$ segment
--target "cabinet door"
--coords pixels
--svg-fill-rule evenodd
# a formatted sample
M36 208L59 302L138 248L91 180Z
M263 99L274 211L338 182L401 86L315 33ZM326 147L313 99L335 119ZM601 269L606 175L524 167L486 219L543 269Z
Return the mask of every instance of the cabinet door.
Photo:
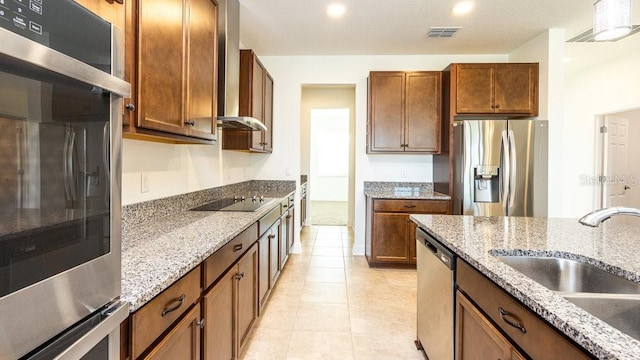
M279 261L280 235L280 221L279 223L274 224L272 228L268 237L269 239L269 277L270 275L269 284L269 288L272 289L275 285L275 283L280 273Z
M236 350L234 342L234 317L236 313L235 304L235 294L237 282L236 276L238 275L237 266L233 266L203 298L203 314L205 321L205 325L203 333L204 343L204 352L203 357L205 360L224 359L231 359L236 357Z
M196 360L200 360L200 344L201 328L199 324L200 320L200 305L196 304L192 310L188 312L185 316L144 359L163 360L171 360L175 359Z
M191 136L212 140L216 138L217 92L217 4L211 0L190 0L189 5L188 59L187 70L188 75L187 84L187 98L186 121L190 123L189 127Z
M497 64L495 70L495 113L537 115L538 109L537 98L538 64Z
M378 262L405 262L409 259L407 240L406 238L408 214L400 213L388 213L374 212L373 217L372 246L372 260Z
M253 246L238 262L238 270L241 277L238 282L237 303L237 308L238 322L237 326L238 354L242 352L252 326L258 315L258 294L257 290L258 262L258 254L257 247Z
M263 142L264 150L268 152L272 152L273 146L273 102L273 80L269 74L265 70L264 79L264 111L263 115L264 123L267 128L267 131L263 132Z
M407 217L407 243L409 247L409 261L414 264L417 262L416 235L417 225Z
M369 79L369 111L368 134L368 146L367 150L370 152L400 152L404 151L404 141L403 137L404 131L404 106L405 76L403 72L371 72Z
M467 113L472 114L494 113L494 91L495 87L494 80L494 66L489 64L464 64L462 65L457 65L456 94L456 113L463 114Z
M290 213L287 211L285 216L281 219L280 230L280 245L279 252L280 250L279 262L280 270L283 269L288 258L289 253L288 240L290 223L287 219Z
M405 129L404 128L405 148L405 152L438 152L440 148L441 101L441 72L411 72L406 74Z
M269 287L270 278L269 269L269 258L270 260L269 251L270 247L269 246L269 236L271 235L271 231L269 229L258 241L258 269L258 296L260 303L260 310L265 305L267 298Z
M295 213L295 208L291 207L288 214L286 218L287 228L287 254L289 254L290 250L294 243L295 239L295 229L294 225Z
M138 126L144 128L163 131L187 136L188 130L183 121L183 105L185 98L183 91L184 58L183 54L184 34L183 27L185 22L182 0L140 0L138 11L138 72L137 77L138 89Z
M511 359L512 355L515 351L510 344L486 318L458 291L456 294L456 360Z
M264 114L264 70L262 66L255 55L252 58L252 68L251 79L252 87L251 110L251 116L265 123ZM264 150L264 133L261 131L252 131L252 139L251 148L257 150Z

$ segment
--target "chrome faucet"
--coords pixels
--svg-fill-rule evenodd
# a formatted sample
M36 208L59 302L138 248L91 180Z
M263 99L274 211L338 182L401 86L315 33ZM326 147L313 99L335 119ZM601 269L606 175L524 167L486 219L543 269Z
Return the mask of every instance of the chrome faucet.
M615 215L629 215L636 216L640 217L640 209L636 208L624 207L610 207L596 210L589 213L582 217L579 221L581 224L593 227L597 227L601 223L606 220Z

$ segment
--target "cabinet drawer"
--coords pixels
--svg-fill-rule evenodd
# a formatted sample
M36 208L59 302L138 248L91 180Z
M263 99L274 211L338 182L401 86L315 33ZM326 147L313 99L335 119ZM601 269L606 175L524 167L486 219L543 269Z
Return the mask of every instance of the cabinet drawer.
M447 214L449 201L429 200L373 200L373 211L390 212L418 213L441 214Z
M281 207L282 203L275 208L266 215L261 218L258 223L259 225L258 229L260 238L280 217L281 213Z
M258 225L255 223L245 230L228 243L205 260L203 271L203 284L205 289L214 283L225 271L228 268L239 259L242 254L258 239L257 232Z
M535 314L464 261L457 259L457 282L458 288L469 296L472 300L493 322L499 328L526 352L532 359L590 359L590 357L578 348ZM526 333L506 322L507 321L520 324L526 331ZM509 313L503 318L500 313L500 309Z
M132 316L132 350L133 358L137 358L167 329L199 298L200 292L200 267L196 268L183 277L161 293L137 311Z

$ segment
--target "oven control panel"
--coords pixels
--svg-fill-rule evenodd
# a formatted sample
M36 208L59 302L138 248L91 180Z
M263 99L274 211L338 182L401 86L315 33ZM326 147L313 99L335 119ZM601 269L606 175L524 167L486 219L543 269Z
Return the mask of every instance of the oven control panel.
M0 26L33 40L40 38L44 35L43 16L47 9L45 9L45 0L0 0Z

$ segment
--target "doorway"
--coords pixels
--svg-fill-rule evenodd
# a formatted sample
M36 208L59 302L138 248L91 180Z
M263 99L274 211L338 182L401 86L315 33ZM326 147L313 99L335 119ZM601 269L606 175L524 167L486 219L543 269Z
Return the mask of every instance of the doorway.
M599 202L602 207L624 206L640 208L640 164L634 155L640 153L640 142L630 140L640 138L640 109L631 110L603 115L598 117L599 133L599 147L600 169L597 173L602 174L597 180L599 187ZM616 217L609 220L617 223L631 225L640 226L640 218L634 217Z
M301 122L301 173L308 176L307 190L309 215L305 225L318 225L353 226L355 195L354 171L355 155L354 139L355 127L355 85L302 85Z

